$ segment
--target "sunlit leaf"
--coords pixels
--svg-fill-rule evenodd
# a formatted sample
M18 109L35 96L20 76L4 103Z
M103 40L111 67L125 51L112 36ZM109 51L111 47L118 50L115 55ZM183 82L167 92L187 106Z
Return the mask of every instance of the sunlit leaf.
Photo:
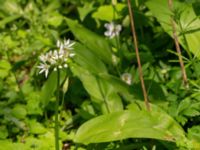
M170 141L175 142L176 140L185 139L185 134L183 130L176 121L172 119L169 115L154 106L150 112L146 111L143 106L137 107L139 106L130 106L128 110L122 111L100 116L90 120L85 123L79 128L75 137L75 141L79 143L89 144L90 143L95 143L108 142L130 138L149 138ZM139 108L142 107L142 109Z
M90 72L99 73L106 73L107 71L107 69L103 62L100 60L98 56L97 56L88 49L90 48L88 48L83 45L79 43L75 43L77 44L74 47L74 51L76 54L75 58L74 56L74 61L78 64L84 68L88 70L90 70Z
M118 3L115 7L116 11L114 11L114 9L112 5L106 5L100 6L96 12L94 13L93 13L92 17L96 19L98 19L110 22L113 21L113 17L115 16L115 19L119 19L123 16L118 13L123 10L126 6L127 5Z

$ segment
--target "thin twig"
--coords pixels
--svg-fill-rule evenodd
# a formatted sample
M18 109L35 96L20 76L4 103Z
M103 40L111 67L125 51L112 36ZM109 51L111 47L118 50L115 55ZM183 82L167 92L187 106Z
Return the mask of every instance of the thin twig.
M134 42L135 49L137 61L138 65L139 75L141 83L143 94L146 107L149 112L150 110L150 105L148 99L146 88L144 82L143 76L141 63L139 53L137 39L136 31L135 30L134 19L132 10L131 5L131 4L130 0L127 0L128 4L129 13L131 26L132 34Z
M186 70L185 72L185 68L182 58L181 51L179 43L178 38L176 31L176 27L175 22L173 18L171 18L171 23L173 31L173 37L175 42L176 52L177 50L180 66L181 68L183 81L186 88L189 88L187 77ZM173 9L172 0L168 0L168 5L170 10L173 12Z

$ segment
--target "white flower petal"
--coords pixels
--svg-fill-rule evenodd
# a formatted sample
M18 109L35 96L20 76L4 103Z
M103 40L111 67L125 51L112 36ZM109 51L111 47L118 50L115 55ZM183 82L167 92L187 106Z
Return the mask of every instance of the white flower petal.
M64 64L64 68L67 68L69 66L66 64Z
M57 40L57 47L59 48L61 45L61 41L59 40Z
M118 36L122 28L121 25L117 25L113 22L109 23L110 24L107 23L104 25L107 30L104 34L106 36L110 38L112 38L116 36L117 34Z
M39 74L43 73L45 70L43 69L39 71Z
M48 68L46 71L45 69L45 77L47 78L49 72Z
M75 55L75 53L71 53L70 52L69 57L74 57Z

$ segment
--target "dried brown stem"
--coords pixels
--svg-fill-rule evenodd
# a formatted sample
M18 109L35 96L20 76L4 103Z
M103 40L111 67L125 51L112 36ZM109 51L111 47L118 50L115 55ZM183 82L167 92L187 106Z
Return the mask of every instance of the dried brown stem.
M179 43L178 38L176 31L176 24L173 18L171 18L171 23L173 32L173 36L175 44L176 50L178 54L178 57L182 73L182 76L185 87L187 88L189 87L188 83L187 76L185 69L184 63L182 58L181 51ZM170 11L173 11L173 2L172 0L168 0L168 4Z
M129 0L127 0L129 12L131 26L132 34L134 42L136 56L138 65L139 75L141 83L143 94L146 107L149 112L150 110L150 105L148 99L146 88L144 82L143 76L141 63L139 53L137 39L137 37L135 29L134 18L131 6L131 1Z

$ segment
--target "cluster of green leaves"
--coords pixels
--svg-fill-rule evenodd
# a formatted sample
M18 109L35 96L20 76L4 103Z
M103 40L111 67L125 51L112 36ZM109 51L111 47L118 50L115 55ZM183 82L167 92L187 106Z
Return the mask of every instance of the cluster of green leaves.
M62 93L59 110L60 126L60 142L69 144L72 149L100 149L111 150L122 149L126 150L139 149L198 149L200 145L199 127L200 117L200 78L199 44L198 40L200 35L199 22L198 1L185 2L176 0L174 12L169 11L167 1L159 0L150 0L132 1L141 57L143 73L151 106L151 112L145 110L135 54L131 36L129 16L126 1L122 0L113 6L110 1L102 0L91 1L87 0L59 0L30 0L0 0L1 4L0 9L0 37L1 41L0 48L0 133L0 145L4 150L17 149L35 149L39 150L48 149L54 149L54 132L53 128L56 82L56 73L52 72L47 79L38 74L37 66L39 55L55 47L56 40L64 37L76 40L74 48L76 54L69 70L61 72L60 92ZM170 21L172 15L177 25L177 29L186 67L190 88L186 90L182 84L181 72L175 50ZM104 24L113 21L124 26L119 38L109 39L104 36L105 29ZM121 78L122 73L130 73L132 77L132 84L128 86Z

